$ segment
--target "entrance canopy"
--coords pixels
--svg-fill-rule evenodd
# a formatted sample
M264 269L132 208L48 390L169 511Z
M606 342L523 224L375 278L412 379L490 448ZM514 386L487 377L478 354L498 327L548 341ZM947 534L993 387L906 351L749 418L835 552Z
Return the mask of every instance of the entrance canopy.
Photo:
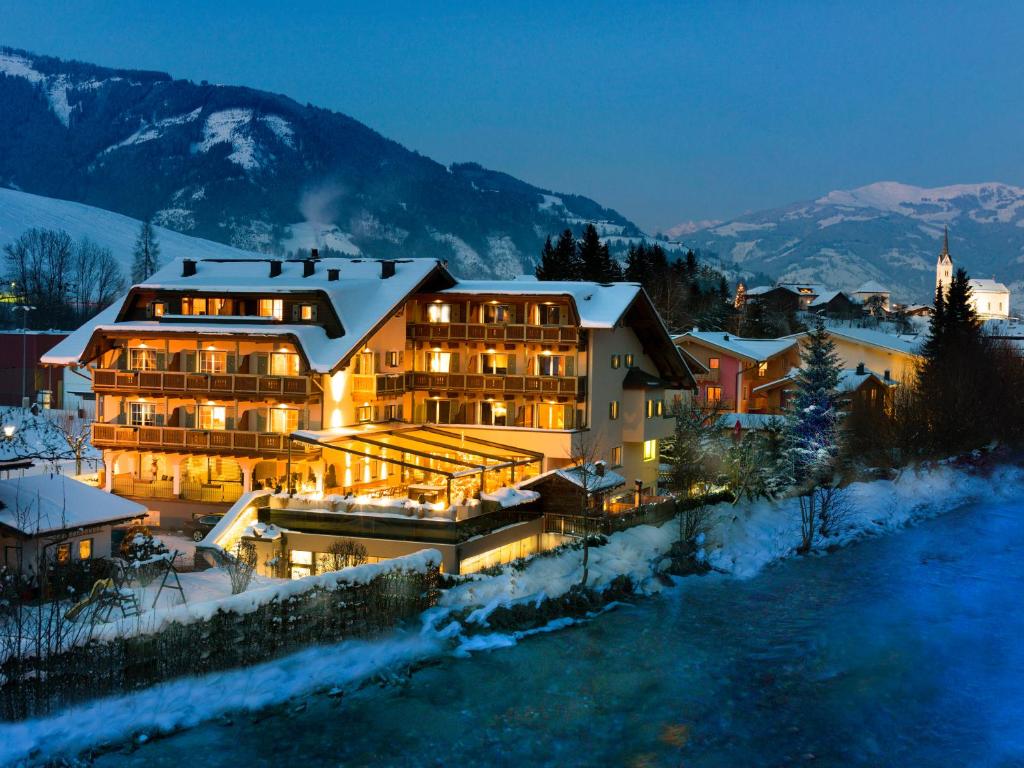
M404 488L415 493L434 488L451 503L453 489L465 498L479 492L486 493L540 473L543 454L428 425L413 425L398 421L322 431L300 430L291 433L292 439L325 449L324 460L330 462L331 451L344 456L344 467L349 468L355 458L362 470L346 470L338 480L338 487L355 492ZM393 467L390 473L383 465ZM379 462L379 468L370 469Z

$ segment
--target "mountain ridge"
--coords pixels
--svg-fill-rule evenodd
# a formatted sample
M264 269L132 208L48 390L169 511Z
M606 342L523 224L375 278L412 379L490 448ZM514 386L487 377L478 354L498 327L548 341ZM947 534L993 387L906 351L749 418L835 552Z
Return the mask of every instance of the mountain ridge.
M743 215L696 230L683 237L689 246L738 265L743 271L762 271L784 280L815 282L850 290L868 280L877 280L892 288L895 301L930 302L934 288L935 266L945 228L949 227L950 249L957 266L964 266L973 277L995 277L1011 287L1014 307L1024 305L1024 188L1000 182L921 187L894 181L882 181L847 190L834 190L814 199Z
M0 47L0 185L51 198L79 202L139 219L148 218L167 228L249 250L280 254L315 247L374 257L413 255L447 259L456 273L510 277L533 268L546 236L593 221L614 234L641 237L640 229L620 213L584 196L547 190L471 162L445 166L386 137L349 116L254 88L175 79L163 72L110 68Z

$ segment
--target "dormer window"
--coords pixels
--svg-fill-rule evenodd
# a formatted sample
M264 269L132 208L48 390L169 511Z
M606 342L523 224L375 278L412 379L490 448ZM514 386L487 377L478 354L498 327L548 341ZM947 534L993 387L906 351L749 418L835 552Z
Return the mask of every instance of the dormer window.
M151 318L159 318L165 315L167 307L166 302L162 301L152 301L147 306L147 316Z
M279 299L259 299L257 307L259 317L271 318L279 321L283 319L283 300Z
M299 304L292 307L292 317L293 321L315 321L317 318L317 307L312 304Z

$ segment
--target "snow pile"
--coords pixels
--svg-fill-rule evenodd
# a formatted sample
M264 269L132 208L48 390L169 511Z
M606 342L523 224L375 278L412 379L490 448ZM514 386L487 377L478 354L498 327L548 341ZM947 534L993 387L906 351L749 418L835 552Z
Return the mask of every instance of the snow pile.
M894 481L884 480L852 484L847 491L848 510L836 531L826 538L819 537L815 545L819 550L828 546L844 546L857 539L896 530L912 522L941 514L968 503L993 498L1009 498L1019 494L1024 486L1024 470L1010 466L998 467L990 478L968 473L947 464L926 470L906 470ZM763 501L740 507L723 504L714 509L710 525L708 561L715 568L742 578L750 578L771 562L793 555L800 540L800 520L798 500L786 499L779 502Z
M507 508L516 506L535 501L540 498L539 492L508 487L503 487L492 493L484 493L480 495L483 500L498 502L502 508Z

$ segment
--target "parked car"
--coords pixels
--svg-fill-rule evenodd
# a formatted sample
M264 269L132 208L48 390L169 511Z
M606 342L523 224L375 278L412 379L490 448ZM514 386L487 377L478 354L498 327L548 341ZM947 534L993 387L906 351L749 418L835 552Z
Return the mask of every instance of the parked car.
M188 521L184 525L184 531L196 542L202 541L206 536L219 522L223 516L222 514L194 514L192 520Z

